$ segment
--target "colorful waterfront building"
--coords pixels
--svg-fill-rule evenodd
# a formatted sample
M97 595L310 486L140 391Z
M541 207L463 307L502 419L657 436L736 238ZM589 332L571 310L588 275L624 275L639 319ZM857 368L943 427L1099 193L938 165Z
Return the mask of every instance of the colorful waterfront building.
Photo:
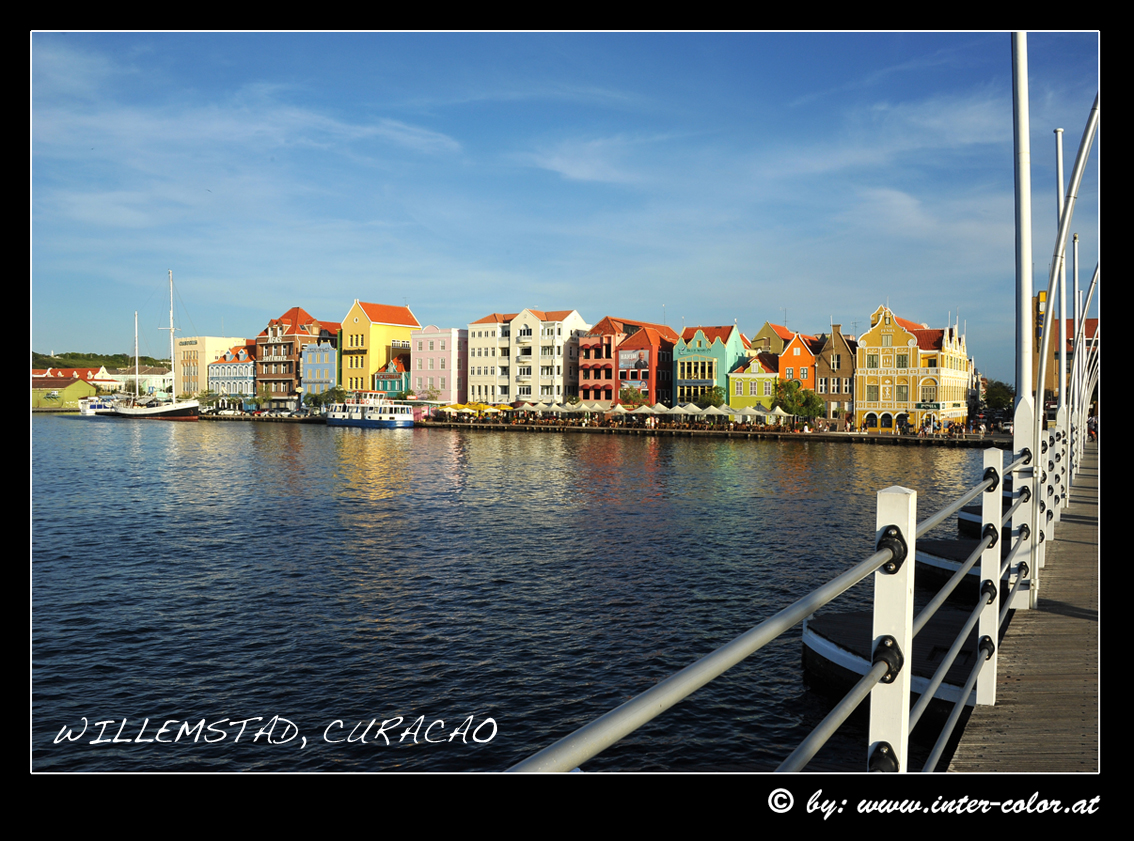
M219 360L234 346L244 346L246 339L241 337L194 336L179 338L176 341L174 373L177 393L195 396L210 388L208 381L210 364Z
M217 360L208 364L208 389L223 397L234 398L246 407L255 395L256 389L255 364L256 340L246 340L244 344L231 347Z
M298 408L302 383L302 348L313 343L337 341L337 323L319 321L299 306L290 309L278 318L272 319L256 339L255 361L257 393L265 392L273 408Z
M420 323L408 307L361 302L356 298L341 324L342 330L341 349L342 353L341 384L348 390L375 390L374 374L385 371L394 358L410 351L412 331L421 329Z
M915 431L927 426L942 428L951 423L967 422L970 367L965 338L956 325L941 329L936 329L898 317L886 306L880 306L871 316L871 328L858 339L855 378L855 422L860 430L890 432L907 426Z
M393 357L383 370L373 374L373 391L377 392L383 396L390 399L398 398L406 392L411 390L411 375L410 371L411 355L408 351Z
M411 355L410 366L413 390L419 399L433 399L446 403L467 403L467 378L464 364L467 357L468 330L457 328L440 328L435 325L429 325L411 333Z
M327 322L322 324L328 335L303 345L301 353L302 358L301 375L304 394L322 394L335 388L338 384L339 360L338 338L341 328L340 324Z
M468 324L468 400L474 402L534 402L561 403L578 393L578 341L591 327L577 311L548 311L525 309L517 313L493 313Z
M638 392L645 403L673 405L673 350L680 336L669 326L608 316L599 321L584 335L579 337L579 398L585 402L602 401L615 405L622 402L620 393L625 387Z
M796 382L802 389L815 390L816 380L816 359L822 346L822 341L816 336L793 333L791 338L787 341L778 357L780 379L785 382Z
M740 361L748 356L751 345L736 325L718 327L693 327L683 330L674 348L674 381L676 402L682 404L696 402L703 393L717 386L725 396L729 387L728 374L735 370Z
M774 404L776 384L779 378L779 362L776 354L762 352L741 360L729 375L729 390L728 405L734 409L745 409L758 408L769 412Z
M815 362L815 390L825 402L825 417L829 419L853 417L854 403L854 380L857 340L853 337L841 334L841 324L832 324L830 333L820 336L821 346Z
M777 355L781 354L787 343L791 340L795 333L783 325L778 325L766 322L751 339L751 347L759 352L765 351Z

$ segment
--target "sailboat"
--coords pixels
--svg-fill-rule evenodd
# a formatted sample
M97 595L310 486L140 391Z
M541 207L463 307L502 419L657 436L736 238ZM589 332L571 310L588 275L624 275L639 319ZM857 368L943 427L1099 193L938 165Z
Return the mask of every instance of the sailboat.
M143 400L140 395L140 368L138 352L137 323L137 314L135 310L135 397L129 401L119 401L112 410L98 413L118 417L140 419L195 421L199 420L199 402L195 400L178 401L176 397L176 374L173 311L173 292L172 269L169 273L170 299L170 356L173 376L171 402L162 402L155 398Z

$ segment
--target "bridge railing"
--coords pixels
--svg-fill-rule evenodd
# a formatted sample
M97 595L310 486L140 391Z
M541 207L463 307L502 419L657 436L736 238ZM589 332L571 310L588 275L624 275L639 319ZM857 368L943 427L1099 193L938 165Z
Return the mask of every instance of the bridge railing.
M1002 501L1004 478L1025 473L1032 462L1030 451L1020 452L1003 468L1003 450L985 450L983 479L950 504L918 524L915 491L895 486L878 492L875 540L875 553L706 656L592 722L508 769L515 772L571 771L659 715L798 624L870 575L875 576L872 663L866 674L778 770L801 770L866 696L871 698L867 766L879 770L909 771L908 738L950 666L944 664L933 677L933 687L911 711L910 698L914 637L979 560L982 585L979 600L949 656L950 663L975 625L985 654L959 697L962 708L976 685L976 703L994 704L997 632L1019 588L1029 588L1033 568L1015 559L1026 556L1031 543L1028 526L1020 514L1032 497L1027 481L1014 480L1012 505L1005 512ZM915 617L913 597L916 541L979 496L982 500L982 537L976 550L947 583L943 591ZM1014 587L1003 611L998 608L996 594L1005 576ZM1009 534L1014 544L1003 560L998 546L1002 533ZM982 666L988 669L984 681L977 681ZM932 762L941 754L935 747Z

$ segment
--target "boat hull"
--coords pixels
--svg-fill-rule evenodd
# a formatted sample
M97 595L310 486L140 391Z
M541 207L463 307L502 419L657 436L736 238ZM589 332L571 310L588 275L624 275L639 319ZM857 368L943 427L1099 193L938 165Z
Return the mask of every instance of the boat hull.
M413 420L361 417L351 417L335 418L328 415L325 422L329 426L388 429L393 428L410 428L414 426Z
M177 421L197 421L199 417L199 405L197 401L188 401L179 403L154 406L122 406L106 412L99 412L100 415L132 419L143 419Z

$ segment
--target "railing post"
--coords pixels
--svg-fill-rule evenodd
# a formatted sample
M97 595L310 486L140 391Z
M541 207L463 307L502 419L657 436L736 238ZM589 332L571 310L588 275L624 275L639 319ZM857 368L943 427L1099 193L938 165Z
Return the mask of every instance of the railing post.
M1000 525L1003 514L1003 451L998 448L991 448L984 451L985 479L991 474L997 476L997 484L982 494L982 534L991 534L995 536L993 543L982 553L980 565L981 592L978 598L987 599L987 588L991 587L994 595L984 607L978 623L978 638L987 637L993 642L993 654L985 665L977 682L976 695L977 704L994 706L996 699L997 655L999 636L999 592L1004 585L1000 577L1002 546L1002 531Z
M872 652L874 660L885 658L892 664L891 673L872 690L870 701L868 768L903 771L909 771L908 742L912 665L914 568L916 523L916 491L896 486L879 491L877 496L876 543L879 548L888 547L893 549L896 558L874 573L875 584Z
M1014 429L1013 452L1018 456L1026 450L1031 454L1030 463L1016 471L1013 478L1013 496L1017 498L1026 494L1028 498L1017 509L1011 523L1013 540L1022 539L1023 545L1017 555L1017 568L1012 575L1023 575L1024 579L1011 606L1014 609L1028 609L1037 607L1039 580L1039 566L1042 556L1042 544L1039 521L1035 514L1041 500L1038 480L1041 475L1041 465L1043 461L1038 442L1034 441L1034 405L1030 397L1018 401L1014 416ZM1026 572L1020 567L1021 563L1027 566Z

